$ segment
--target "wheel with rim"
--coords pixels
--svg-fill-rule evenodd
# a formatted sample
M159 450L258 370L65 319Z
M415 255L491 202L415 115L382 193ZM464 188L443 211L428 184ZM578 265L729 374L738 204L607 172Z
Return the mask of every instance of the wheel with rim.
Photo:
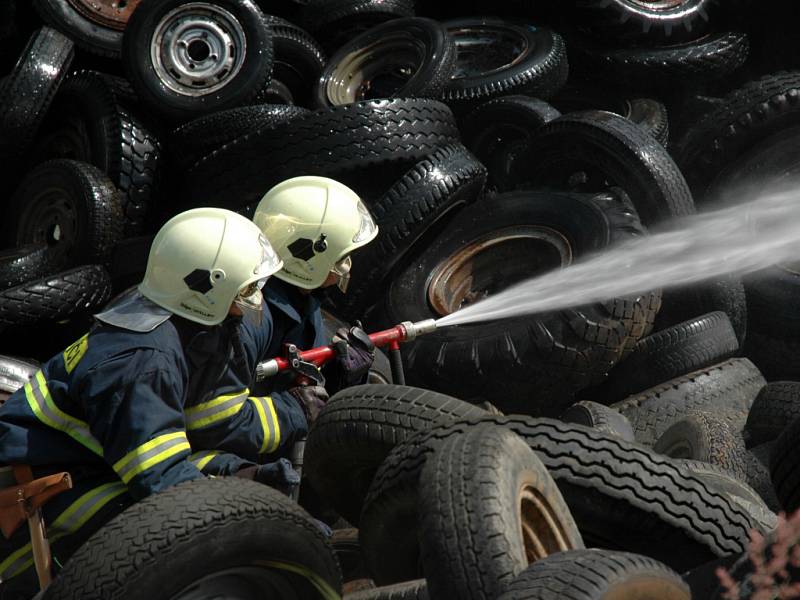
M442 94L446 102L468 102L513 93L523 93L546 99L555 94L567 80L568 66L564 42L556 32L524 23L517 23L494 18L456 19L443 22L450 35L454 38L457 52L455 70L450 83Z
M133 12L142 0L33 0L33 5L41 17L53 27L60 30L75 40L79 46L93 53L118 59L121 52L123 33Z
M185 0L166 0L159 2L147 2L140 4L131 17L123 39L123 61L127 72L142 101L154 112L172 120L186 120L207 113L246 104L264 88L271 75L273 58L273 38L267 22L258 6L251 0L216 0L212 2L193 2Z
M15 247L11 249L0 251L0 290L6 289L43 276L53 272L54 267L52 253L45 243L39 244L29 244Z
M437 97L448 82L452 74L456 56L455 43L443 25L431 19L413 18L396 19L370 29L339 49L330 59L317 84L316 91L316 104L321 107L345 104L367 99L395 97Z

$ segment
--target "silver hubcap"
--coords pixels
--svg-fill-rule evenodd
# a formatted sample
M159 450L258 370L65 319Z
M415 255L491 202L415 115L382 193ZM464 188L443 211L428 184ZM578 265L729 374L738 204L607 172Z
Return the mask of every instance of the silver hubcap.
M207 95L220 89L236 76L242 66L246 52L246 39L241 24L232 14L218 6L202 2L184 4L165 15L156 28L151 45L151 59L160 80L171 90L182 95L196 97Z

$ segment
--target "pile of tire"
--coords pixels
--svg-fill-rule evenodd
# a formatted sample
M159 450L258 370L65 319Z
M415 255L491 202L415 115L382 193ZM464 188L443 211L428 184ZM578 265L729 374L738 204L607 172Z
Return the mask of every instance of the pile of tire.
M356 252L349 293L325 292L326 309L345 321L360 319L368 330L447 315L519 282L665 226L670 222L793 179L800 126L800 64L793 49L792 3L778 0L762 11L750 0L565 0L447 3L400 0L6 0L0 4L0 168L5 190L0 200L0 353L18 358L0 358L0 395L14 391L42 362L82 335L103 303L142 278L152 236L171 215L194 206L221 206L249 215L268 188L287 177L312 174L336 177L360 193L381 228L377 240ZM374 598L460 597L509 598L601 597L608 585L650 578L667 599L688 597L679 572L697 597L719 597L714 567L728 563L742 582L752 569L744 559L750 529L771 533L776 511L800 508L800 459L793 443L800 428L799 268L789 263L744 279L726 276L688 287L659 289L538 315L440 329L403 348L407 387L348 389L333 399L308 438L306 507L361 528L333 537L346 579L398 586L362 592ZM528 497L480 495L522 477L531 474ZM543 581L577 581L587 572L602 574L584 590L544 588ZM520 507L534 505L552 529L536 531ZM492 505L518 519L493 521ZM486 462L503 467L484 482ZM388 382L385 365L372 381Z

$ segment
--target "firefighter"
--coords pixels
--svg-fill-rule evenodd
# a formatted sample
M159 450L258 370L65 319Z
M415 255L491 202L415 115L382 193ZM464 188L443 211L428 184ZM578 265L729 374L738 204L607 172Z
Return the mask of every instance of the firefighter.
M303 396L290 388L267 396L250 393L255 363L269 357L273 334L270 311L264 309L261 290L267 280L284 266L265 236L249 219L225 209L199 208L176 215L161 228L153 241L143 281L96 315L91 331L44 364L31 381L0 406L0 463L31 465L35 477L65 470L72 475L74 488L55 497L43 508L55 560L62 563L87 537L129 504L175 484L212 474L245 476L287 490L300 481L285 458L278 458L282 449L308 429ZM29 596L37 589L27 528L20 528L7 540L0 536L0 574L3 600L18 593Z
M342 292L346 292L352 266L352 252L372 241L378 235L378 228L365 205L352 189L333 179L314 176L302 176L283 181L268 191L257 205L253 220L272 244L284 265L268 282L262 292L273 319L273 343L268 353L274 356L282 355L284 343L292 343L302 350L329 344L333 341L324 337L320 301L315 291L336 285ZM292 392L305 395L312 420L327 400L329 394L349 386L365 382L374 358L374 347L359 325L349 330L340 328L333 340L338 358L323 370L325 386L294 387ZM282 390L291 385L291 374L268 382L266 390Z

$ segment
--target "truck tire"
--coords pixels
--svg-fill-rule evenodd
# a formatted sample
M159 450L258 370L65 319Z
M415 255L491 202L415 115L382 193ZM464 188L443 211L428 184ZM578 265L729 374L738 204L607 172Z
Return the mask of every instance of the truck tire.
M75 41L78 46L96 55L116 59L120 57L122 45L123 31L133 11L141 0L136 0L120 3L116 3L112 6L107 2L89 2L84 0L74 3L57 0L33 0L33 6L44 21Z
M759 393L749 411L743 432L748 448L753 448L776 440L787 426L795 420L800 417L800 382L792 381L773 381L768 383Z
M140 501L118 515L89 539L70 559L44 595L42 600L99 600L113 597L122 600L170 599L208 597L263 598L265 594L288 599L309 599L336 596L341 592L341 575L328 540L311 517L278 491L261 484L235 477L212 479L205 478L180 484Z
M434 424L484 414L484 410L454 398L426 390L397 385L361 385L344 389L333 396L318 417L308 436L305 449L305 473L315 490L330 502L347 521L357 526L362 503L376 470L393 447L418 431L431 428Z
M0 290L7 289L44 276L53 272L54 268L51 252L46 244L28 244L9 249L0 251Z
M265 14L267 21L272 31L275 52L272 77L272 82L281 83L288 89L297 105L307 108L314 108L313 96L314 90L327 62L325 51L309 33L295 24L280 17Z
M800 447L797 443L798 435L800 435L800 419L794 419L783 431L775 442L770 457L770 473L775 492L782 508L789 515L800 507L800 470L798 466L800 459Z

